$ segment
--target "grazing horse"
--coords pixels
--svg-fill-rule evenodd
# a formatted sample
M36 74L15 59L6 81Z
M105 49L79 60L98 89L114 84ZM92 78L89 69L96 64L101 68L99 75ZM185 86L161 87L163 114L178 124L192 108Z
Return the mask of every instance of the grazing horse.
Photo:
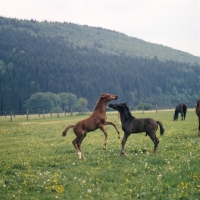
M103 93L99 98L93 111L91 115L87 118L78 122L74 125L71 125L67 126L63 132L63 136L66 136L68 130L73 127L73 130L76 136L76 137L72 142L74 146L78 153L79 159L83 159L85 158L82 153L80 147L83 140L86 136L87 133L95 130L99 128L104 134L105 136L104 146L104 150L106 149L107 139L107 135L108 135L104 127L106 125L110 125L114 126L114 127L118 133L118 138L120 138L120 133L116 126L113 122L110 122L106 121L106 109L107 103L113 100L117 100L118 98L118 96L111 94L107 94Z
M200 138L200 100L198 100L196 104L196 110L195 108L196 114L198 117L199 124L198 129L198 135Z
M120 112L120 116L122 125L122 129L124 132L124 136L122 140L122 146L121 155L122 157L125 153L124 147L127 140L131 133L137 133L146 132L146 136L147 134L153 142L154 144L154 153L155 155L158 148L159 140L156 136L156 132L159 124L160 128L160 134L163 135L165 130L164 129L162 123L151 118L146 118L138 119L131 115L131 113L127 105L127 103L120 103L118 104L109 104L109 108L110 107Z
M178 120L178 114L181 113L182 121L184 118L184 121L186 116L187 110L187 105L183 103L182 103L178 105L177 105L175 110L174 117L173 121Z

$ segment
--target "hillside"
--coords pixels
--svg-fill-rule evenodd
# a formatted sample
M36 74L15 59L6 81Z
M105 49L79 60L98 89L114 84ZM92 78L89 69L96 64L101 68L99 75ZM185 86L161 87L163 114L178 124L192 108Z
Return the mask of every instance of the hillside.
M121 55L125 55L133 57L138 57L136 56L147 58L153 58L156 56L161 60L165 61L170 60L178 61L183 62L196 63L200 64L200 58L178 50L173 49L168 47L147 42L133 37L129 37L124 34L109 30L106 30L101 28L97 28L66 23L54 23L42 22L40 27L42 32L46 35L50 35L51 37L60 36L64 37L68 42L72 43L76 46L92 48L96 49L102 53Z
M200 57L194 56L190 54L161 45L150 43L133 37L129 37L124 34L113 31L100 28L78 25L70 23L46 22L38 22L33 20L29 21L25 20L10 19L0 18L1 23L4 27L9 29L11 25L15 28L25 31L31 36L35 36L35 37L43 35L43 36L52 38L57 37L63 37L64 41L73 46L86 47L91 49L95 49L102 53L119 55L124 55L133 57L154 58L155 56L159 59L163 61L167 61L171 60L175 61L192 63L193 64L197 63L200 64Z
M119 96L121 101L127 101L132 107L136 107L139 103L148 103L153 106L158 105L158 107L175 107L179 102L184 102L193 108L200 95L200 67L194 59L198 58L188 54L182 58L193 58L193 62L173 60L162 60L158 55L146 56L142 56L144 53L142 49L138 49L140 56L127 55L128 50L124 53L120 53L121 50L105 48L105 46L112 46L110 40L114 41L114 36L125 38L123 41L132 39L124 35L111 31L95 28L64 23L56 23L16 20L0 18L0 113L11 109L17 112L21 112L25 110L24 103L33 94L39 92L51 92L56 94L64 92L75 94L78 98L81 97L88 99L88 109L93 109L97 99L102 92L107 92L115 94ZM120 47L119 43L123 43L118 37L116 46ZM143 41L131 38L139 44ZM88 42L82 39L88 35ZM99 42L101 42L104 41L104 46L101 46ZM179 55L183 52L176 51ZM103 37L104 34L110 37ZM98 33L91 33L97 31Z

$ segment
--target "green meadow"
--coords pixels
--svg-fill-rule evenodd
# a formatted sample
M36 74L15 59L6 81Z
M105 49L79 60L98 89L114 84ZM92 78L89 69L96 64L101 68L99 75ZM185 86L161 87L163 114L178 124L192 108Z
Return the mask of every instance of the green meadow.
M108 140L107 150L103 150L104 134L99 130L89 133L82 143L82 151L86 159L82 160L78 160L78 155L72 143L75 136L71 128L66 137L62 137L62 132L67 125L75 123L89 115L83 115L52 117L37 117L31 116L28 121L25 116L17 116L10 122L9 117L0 117L0 200L15 200L41 200L61 199L66 200L89 199L101 200L108 199L124 200L133 199L151 199L167 200L171 199L194 200L200 199L200 139L197 135L197 117L193 109L188 111L185 121L181 121L179 115L179 121L172 121L173 111L143 112L131 112L135 117L140 118L151 117L162 122L165 129L164 135L160 137L160 131L158 128L157 135L160 141L156 157L152 154L153 148L153 143L145 133L133 134L129 137L125 147L126 153L125 157L120 157L121 145L121 140L123 136L123 132L116 112L107 112L107 120L116 123L121 133L121 139L118 139L115 129L111 126L106 126L109 135Z

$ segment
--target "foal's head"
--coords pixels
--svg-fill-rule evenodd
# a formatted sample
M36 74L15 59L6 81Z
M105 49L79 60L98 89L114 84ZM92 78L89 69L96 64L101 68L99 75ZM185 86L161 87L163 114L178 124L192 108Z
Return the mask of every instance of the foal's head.
M113 100L117 100L118 98L118 96L112 94L104 93L102 94L101 95L99 99L100 100L102 100L108 102Z
M113 108L113 109L118 111L118 113L119 111L121 115L124 114L126 116L131 116L131 114L128 105L127 107L127 103L120 103L116 104L109 104L109 107Z
M124 110L125 104L126 103L120 103L116 104L109 104L108 106L115 110L119 111L117 112L122 112Z

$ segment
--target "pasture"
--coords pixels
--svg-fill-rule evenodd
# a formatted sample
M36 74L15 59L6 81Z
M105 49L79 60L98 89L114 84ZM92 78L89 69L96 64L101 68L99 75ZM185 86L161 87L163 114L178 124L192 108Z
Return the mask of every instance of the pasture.
M157 155L153 156L153 143L145 133L133 134L128 138L125 149L126 153L124 157L120 157L121 145L121 140L123 136L123 132L120 124L118 120L117 112L111 112L107 113L108 120L116 123L121 133L121 139L118 139L116 130L111 126L105 126L108 133L108 141L107 150L103 150L104 134L99 130L89 133L82 143L82 151L87 159L79 160L75 149L71 142L75 137L71 128L66 137L62 138L62 132L67 125L72 124L90 115L43 118L32 118L27 121L25 118L20 117L15 119L11 122L3 117L0 117L0 195L1 200L19 199L17 200L56 199L74 200L77 199L114 199L118 200L139 199L182 199L195 200L200 199L200 139L197 135L198 120L193 108L187 112L186 121L180 121L180 115L178 121L173 121L173 117L174 111L169 111L147 112L143 114L138 112L132 112L133 116L140 118L151 117L162 122L165 129L164 135L160 136L160 130L157 131L157 136L160 140Z

